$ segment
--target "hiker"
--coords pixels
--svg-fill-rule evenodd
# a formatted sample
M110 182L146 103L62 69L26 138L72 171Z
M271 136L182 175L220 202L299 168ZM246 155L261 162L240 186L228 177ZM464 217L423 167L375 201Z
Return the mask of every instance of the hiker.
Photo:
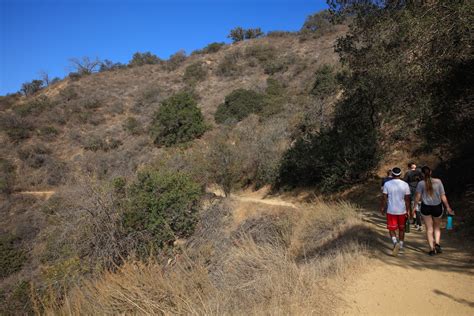
M400 179L401 173L401 169L397 167L394 167L391 172L393 179L385 183L383 187L383 192L380 210L383 216L386 208L387 226L393 245L392 255L397 256L400 250L403 250L404 246L405 225L410 211L410 190L408 184L404 181ZM398 241L397 238L397 229L398 231Z
M418 204L414 204L415 198L416 189L418 182L423 179L423 175L420 169L419 170L414 162L411 162L407 164L409 169L405 174L404 181L408 183L410 189L411 209L415 209L415 215L413 223L418 231L422 230L421 214L419 209Z
M432 171L428 166L424 166L422 169L424 180L419 182L416 189L415 204L421 201L421 207L420 211L426 226L426 235L430 250L429 250L428 254L432 256L438 253L443 253L440 244L441 233L440 228L443 211L442 204L444 204L446 210L450 215L454 215L454 213L450 206L445 193L443 184L440 179L434 178L431 177Z

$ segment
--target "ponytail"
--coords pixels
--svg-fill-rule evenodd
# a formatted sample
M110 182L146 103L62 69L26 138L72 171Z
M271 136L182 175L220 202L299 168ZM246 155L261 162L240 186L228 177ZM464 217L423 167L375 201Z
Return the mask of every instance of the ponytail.
M429 196L433 196L433 187L431 175L431 170L428 166L424 166L422 169L422 170L424 177L426 191Z

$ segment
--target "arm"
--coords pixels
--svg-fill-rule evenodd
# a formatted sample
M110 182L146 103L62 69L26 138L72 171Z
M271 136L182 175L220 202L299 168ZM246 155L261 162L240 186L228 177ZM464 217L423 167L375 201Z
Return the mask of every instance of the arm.
M380 211L383 216L385 213L385 209L387 205L387 199L388 195L384 193L383 192L381 199Z
M405 195L405 205L407 213L407 216L411 218L413 218L413 210L411 210L411 205L410 207L411 201L411 196L409 195Z
M420 203L421 199L421 194L420 192L416 192L414 201L413 208L411 211L412 217L413 217L415 210L418 204Z
M445 194L442 194L441 197L441 199L444 205L446 210L447 210L448 214L453 215L455 215L453 210L452 210L450 206L447 198Z

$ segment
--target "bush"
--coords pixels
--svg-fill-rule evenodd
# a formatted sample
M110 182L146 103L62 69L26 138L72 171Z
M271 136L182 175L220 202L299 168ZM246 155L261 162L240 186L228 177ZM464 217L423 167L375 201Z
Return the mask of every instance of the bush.
M38 136L39 136L46 140L51 140L51 139L56 137L59 133L59 132L54 126L48 125L49 126L40 127L38 130Z
M128 117L125 121L123 125L123 127L126 131L132 135L137 135L141 134L143 130L140 123L139 122L135 117Z
M160 146L168 146L189 141L201 136L205 132L206 128L201 110L197 107L197 103L192 95L186 92L182 92L174 95L162 102L159 109L155 114L150 128L150 132L153 138L154 143Z
M4 278L20 270L24 264L27 258L25 253L20 247L20 240L10 235L2 235L0 238L0 278Z
M259 44L257 45L252 45L247 47L245 51L245 54L247 58L256 58L260 63L264 63L267 62L276 58L277 51L276 50L274 46L268 45Z
M245 30L245 39L252 39L262 37L264 34L261 29L262 28L250 28Z
M18 155L20 159L26 163L29 167L34 168L41 168L45 163L48 159L50 154L51 154L51 150L47 147L40 143L32 145L26 146L22 148L18 151Z
M291 35L294 33L287 31L269 31L267 34L268 37L286 37Z
M149 252L148 245L151 248L161 248L166 245L170 245L175 239L189 236L194 230L197 220L199 201L203 192L202 188L183 174L177 173L170 173L155 171L144 171L139 173L136 181L131 185L127 191L129 203L123 218L123 224L128 234L136 238L141 238L141 236L149 236L150 240L145 239L143 243L139 243L144 253ZM151 240L152 244L148 244Z
M19 116L24 117L29 115L33 115L37 116L38 115L47 109L51 108L54 104L50 101L48 97L44 96L40 96L28 102L27 102L17 106L14 110Z
M264 96L252 90L238 89L232 92L232 93L225 97L225 102L219 105L215 114L215 119L217 123L223 123L227 122L240 121L247 116L252 113L259 113L263 109L264 105Z
M14 142L18 142L26 139L30 137L32 132L35 127L31 121L29 120L12 115L6 115L1 117L0 128L9 136L10 140Z
M158 64L162 63L162 60L158 57L150 52L143 52L145 53L136 52L131 59L128 64L131 67L140 66L148 64Z
M311 93L316 96L323 98L329 96L334 93L337 89L338 83L335 72L333 67L329 65L323 65L316 70L315 77L315 81Z
M184 50L181 50L172 55L170 57L166 63L166 68L168 71L172 71L178 68L186 59L186 54Z
M187 82L192 84L197 82L202 81L206 78L207 74L207 70L203 65L201 62L196 62L186 67L183 79Z
M304 34L311 33L318 36L322 35L322 34L330 32L334 30L334 26L331 22L331 14L327 9L322 11L314 14L307 17L300 31L300 32Z
M234 51L226 54L221 61L218 66L216 71L217 75L222 76L229 77L234 76L239 74L241 70L241 68L238 64L241 55L239 51Z
M9 109L20 99L21 95L20 93L14 93L12 94L8 94L4 96L0 96L0 111L2 111L8 109Z
M207 46L202 49L202 53L205 54L215 53L219 51L225 44L224 42L214 42L207 45Z
M93 135L86 138L84 145L84 149L92 151L99 151L97 150L107 151L118 148L122 143L120 140L112 138L106 139L104 139L104 137L97 135Z
M72 81L76 81L80 79L84 74L81 74L77 72L70 72L68 75L68 76L71 80Z
M15 168L13 164L8 160L3 158L0 158L0 193L7 193L7 194L11 192L14 184L15 178Z
M241 27L235 27L235 28L231 30L228 36L228 38L233 39L231 40L235 43L241 41L243 41L245 38L245 30Z
M26 96L28 96L32 95L41 90L44 86L44 82L41 80L32 80L34 81L23 83L20 91Z

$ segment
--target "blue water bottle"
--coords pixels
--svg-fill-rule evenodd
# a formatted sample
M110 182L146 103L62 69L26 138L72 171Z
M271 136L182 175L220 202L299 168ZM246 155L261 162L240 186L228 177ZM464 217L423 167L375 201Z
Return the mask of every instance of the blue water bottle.
M447 230L452 230L453 228L453 216L448 214L447 219L446 231Z

